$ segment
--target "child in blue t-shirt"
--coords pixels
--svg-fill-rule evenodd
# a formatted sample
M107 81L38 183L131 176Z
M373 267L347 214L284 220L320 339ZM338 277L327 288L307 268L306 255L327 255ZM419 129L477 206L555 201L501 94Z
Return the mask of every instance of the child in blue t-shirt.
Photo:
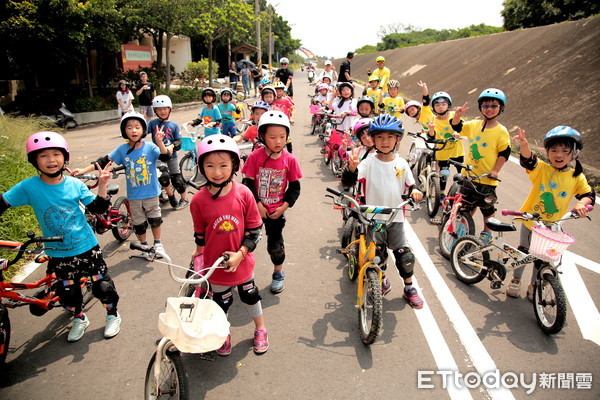
M141 141L147 134L147 126L145 118L135 111L126 113L121 120L120 126L122 138L128 139L128 143L120 145L108 155L100 158L96 161L96 165L91 165L82 169L76 169L72 171L73 175L84 174L93 171L96 166L103 168L111 161L116 164L125 166L126 174L127 196L129 201L134 231L143 246L147 246L146 232L149 224L154 238L154 249L158 257L169 259L161 242L161 232L162 218L159 200L161 189L158 179L158 173L156 165L158 160L166 162L171 158L171 154L164 144L164 132L159 130L155 134L157 144ZM144 252L142 256L146 257L149 255Z
M222 116L218 107L214 106L217 98L216 93L212 88L208 87L208 88L203 89L201 97L206 106L201 111L198 118L192 121L188 121L187 124L192 126L196 126L202 123L205 128L204 131L204 137L220 133L219 126L222 120Z
M83 335L90 322L83 312L83 298L79 283L81 277L89 277L92 281L93 293L107 309L106 326L104 332L104 338L112 338L120 332L121 317L117 312L118 295L94 232L87 222L81 204L85 206L92 212L103 213L107 211L110 203L107 197L107 183L110 178L109 162L100 170L98 190L98 196L93 195L83 182L64 174L70 157L69 147L64 137L54 132L38 132L29 137L26 147L29 162L39 171L39 175L23 180L5 193L0 194L0 215L10 207L30 205L33 209L44 236L63 236L63 241L54 243L45 249L46 254L51 257L48 263L48 271L53 272L61 283L56 286L61 299L61 303L74 317L67 339L70 342L78 341Z
M158 179L162 187L165 188L171 206L177 210L181 210L189 205L186 190L186 182L180 172L177 151L181 149L182 141L179 127L176 122L170 120L172 105L171 99L165 95L159 95L153 99L152 104L154 112L157 117L149 122L147 131L151 135L153 143L157 143L155 135L158 131L162 131L164 135L163 141L167 149L172 155L170 159L166 162L159 161L157 167L160 172ZM177 202L173 189L174 187L182 198Z
M233 98L233 92L228 88L224 88L220 93L221 102L217 106L221 114L222 119L221 130L222 134L229 135L227 136L233 137L237 135L237 131L233 114L235 112L240 112L241 110L232 102Z

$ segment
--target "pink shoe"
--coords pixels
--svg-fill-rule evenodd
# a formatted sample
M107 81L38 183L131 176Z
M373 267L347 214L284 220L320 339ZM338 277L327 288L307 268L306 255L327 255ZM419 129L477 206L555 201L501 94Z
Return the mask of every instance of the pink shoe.
M226 356L230 355L232 351L231 340L231 334L229 334L226 340L221 347L217 351L218 355L222 356Z
M253 349L256 354L262 354L267 351L269 347L267 331L264 329L257 329L254 333L254 338Z

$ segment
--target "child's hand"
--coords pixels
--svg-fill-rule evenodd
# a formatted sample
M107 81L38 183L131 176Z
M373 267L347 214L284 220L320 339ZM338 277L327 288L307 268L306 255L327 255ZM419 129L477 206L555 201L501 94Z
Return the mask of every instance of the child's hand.
M469 110L468 103L467 101L464 105L459 107L455 108L455 117L460 118Z
M423 91L423 95L427 95L428 93L428 88L426 83L422 81L420 81L416 84L421 87Z
M199 256L203 254L203 247L196 246L196 250L193 253L191 257L192 261L198 256Z
M237 252L227 251L223 253L229 255L229 259L226 263L226 267L224 270L225 272L232 273L236 271L239 265L242 261L244 257L244 255L239 251Z
M257 205L259 212L260 215L262 219L266 219L268 217L268 213L267 210L261 202L260 201Z
M588 212L586 205L581 202L577 202L573 208L573 211L577 212L579 215L582 218L587 216Z
M350 154L348 159L348 163L350 171L354 172L359 164L360 162L359 154L360 152L360 147L356 147L358 148L354 148Z
M286 207L282 206L280 206L276 208L272 213L268 214L268 218L272 219L276 219L280 217L284 212L286 209Z
M111 169L112 161L109 161L103 169L101 168L100 167L98 163L95 163L96 167L96 168L99 172L98 181L99 179L99 185L106 185L111 178L112 172L111 174Z
M528 142L525 135L526 132L519 127L518 128L518 134L513 137L513 140L518 143L522 146L528 144Z
M419 202L423 199L423 193L416 189L414 190L413 190L410 196L414 201L418 203Z
M155 132L155 140L158 142L163 142L163 140L165 136L164 130L164 126L161 126L159 130L158 128Z
M73 176L77 176L83 174L83 170L82 168L79 168L71 170L70 175Z

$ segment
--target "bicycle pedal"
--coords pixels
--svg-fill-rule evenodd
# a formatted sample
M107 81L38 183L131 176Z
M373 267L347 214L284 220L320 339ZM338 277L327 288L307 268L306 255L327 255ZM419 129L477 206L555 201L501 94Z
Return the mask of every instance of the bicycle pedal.
M342 208L342 206L336 205L333 206L334 210L341 210Z
M340 254L349 254L350 252L350 250L346 248L340 248L335 250L337 251L336 252Z
M430 224L435 225L440 225L441 223L441 219L436 217L437 218L432 218L429 220Z

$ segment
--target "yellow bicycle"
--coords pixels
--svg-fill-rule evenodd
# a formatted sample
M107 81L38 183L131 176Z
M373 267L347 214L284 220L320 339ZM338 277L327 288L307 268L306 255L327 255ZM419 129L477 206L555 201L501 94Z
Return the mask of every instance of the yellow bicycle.
M346 209L350 218L354 218L357 223L349 225L354 227L351 237L351 242L344 248L337 250L341 253L345 254L348 260L348 274L351 280L358 278L356 305L361 339L364 344L370 345L378 338L383 322L383 302L382 283L387 257L387 249L385 244L378 244L375 239L375 232L385 232L386 227L395 217L399 211L404 210L406 206L411 206L413 211L419 209L419 204L415 204L409 196L403 196L404 201L395 207L384 207L368 205L361 205L353 198L331 187L327 187L327 191L337 197L330 196L336 206ZM381 215L389 216L386 221L376 218Z

